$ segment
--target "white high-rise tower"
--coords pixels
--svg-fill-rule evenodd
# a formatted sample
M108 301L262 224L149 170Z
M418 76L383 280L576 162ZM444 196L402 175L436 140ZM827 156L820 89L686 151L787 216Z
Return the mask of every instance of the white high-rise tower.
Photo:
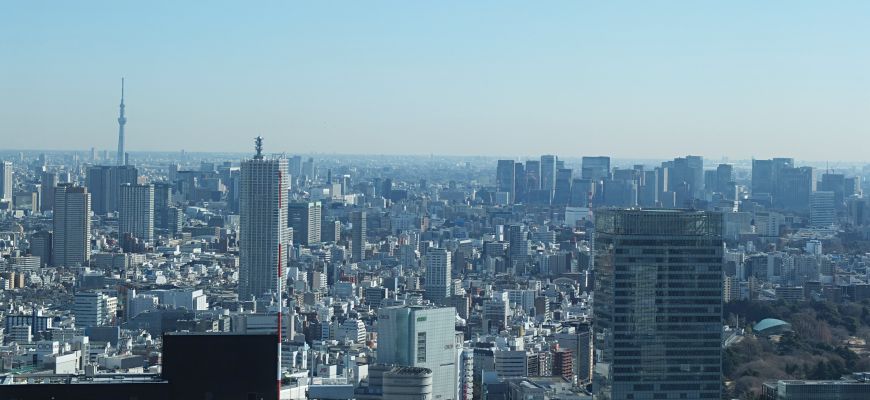
M119 137L118 142L117 161L117 165L125 165L125 134L124 130L126 122L125 112L124 97L124 78L122 78L121 97L120 108L120 112L118 120L119 126Z
M424 298L432 301L438 304L443 304L452 293L451 264L451 252L442 248L430 248L425 256L425 264L426 268L425 279L426 277Z
M129 234L138 239L150 243L154 240L154 185L142 185L125 183L120 186L118 224L120 235Z
M288 161L283 157L268 159L262 155L262 138L258 137L256 141L256 154L252 159L244 160L241 165L240 189L240 245L239 296L240 300L250 300L252 296L257 298L270 293L280 293L279 274L287 265L286 253L290 242L287 215L288 202L286 192L289 183L288 176Z
M0 161L0 200L6 200L11 201L13 197L13 167L11 161Z

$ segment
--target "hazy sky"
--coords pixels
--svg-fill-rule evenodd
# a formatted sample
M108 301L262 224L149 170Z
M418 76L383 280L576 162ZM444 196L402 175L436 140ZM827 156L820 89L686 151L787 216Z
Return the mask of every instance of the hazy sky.
M6 1L0 2L0 147L22 149L112 149L116 147L119 77L127 77L127 150L229 151L249 149L252 136L264 135L268 151L360 153L517 155L551 153L567 156L610 154L619 157L670 157L687 154L735 158L787 156L811 160L869 160L870 144L870 1L648 1L490 2L402 1L220 2L210 1Z

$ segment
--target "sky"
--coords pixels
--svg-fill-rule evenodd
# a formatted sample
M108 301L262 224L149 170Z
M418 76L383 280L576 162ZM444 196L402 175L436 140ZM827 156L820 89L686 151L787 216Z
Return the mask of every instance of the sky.
M61 2L0 0L0 138L3 149L115 149L121 76L126 77L127 151L246 151L256 135L263 135L267 152L373 154L513 155L556 154L568 157L604 154L622 158L668 158L688 154L739 159L785 156L806 160L868 161L870 151L870 2L864 1L522 1L265 1L243 2L195 1L89 1Z

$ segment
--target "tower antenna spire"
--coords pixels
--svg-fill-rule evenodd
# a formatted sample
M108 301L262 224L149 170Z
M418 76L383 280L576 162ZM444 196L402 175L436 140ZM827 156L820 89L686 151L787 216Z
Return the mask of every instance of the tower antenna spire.
M125 134L124 130L126 122L125 112L124 95L124 77L122 77L121 82L121 94L120 111L118 120L119 126L119 136L118 140L117 161L117 165L126 165L125 154Z
M254 158L257 159L262 159L263 157L262 153L263 147L263 139L260 135L255 138L255 149L256 153Z

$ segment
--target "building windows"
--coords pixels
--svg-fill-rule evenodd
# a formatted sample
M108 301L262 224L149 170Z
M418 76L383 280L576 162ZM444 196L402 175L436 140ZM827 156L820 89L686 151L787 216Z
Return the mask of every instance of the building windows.
M426 332L418 332L417 335L417 363L426 363Z

